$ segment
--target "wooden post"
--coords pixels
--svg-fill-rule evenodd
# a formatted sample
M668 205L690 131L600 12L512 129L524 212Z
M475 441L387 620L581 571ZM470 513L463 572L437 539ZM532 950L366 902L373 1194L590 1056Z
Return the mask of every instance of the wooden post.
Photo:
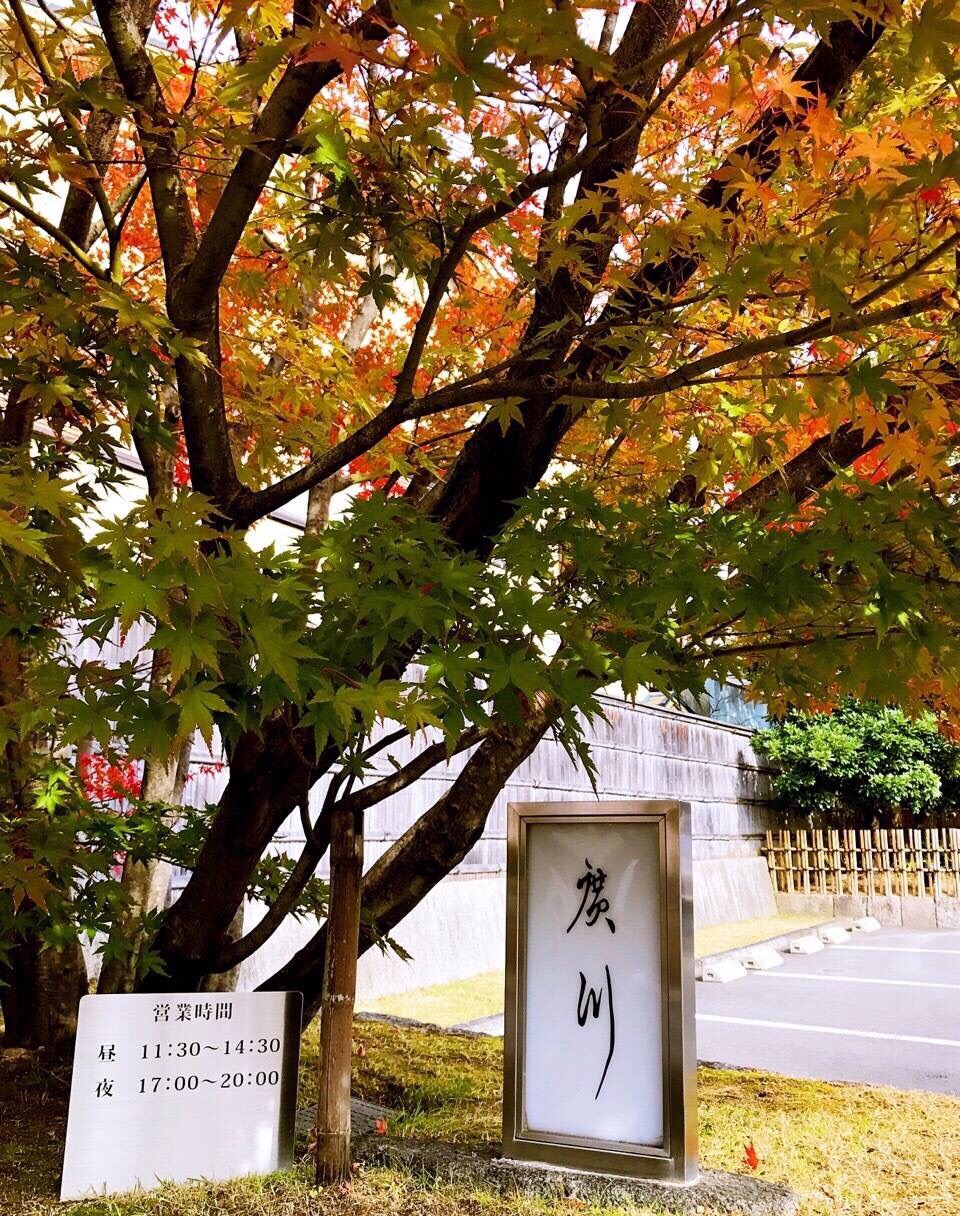
M779 892L780 890L777 860L774 851L772 831L767 830L765 834L766 847L765 851L772 884L774 892Z
M331 816L330 857L330 886L321 1010L318 1098L316 1133L316 1179L321 1185L344 1181L350 1177L352 1026L356 987L363 850L362 817L335 807Z

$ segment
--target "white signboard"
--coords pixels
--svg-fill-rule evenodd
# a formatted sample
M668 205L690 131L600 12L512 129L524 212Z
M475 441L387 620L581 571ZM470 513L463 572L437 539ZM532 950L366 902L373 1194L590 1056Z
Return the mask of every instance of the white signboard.
M61 1201L155 1186L164 1181L220 1180L274 1171L292 1166L297 1073L302 1002L300 993L186 993L182 994L86 996L81 1000L71 1088Z
M691 1115L694 1057L692 1026L692 923L685 925L681 875L680 807L676 803L630 802L599 804L541 803L511 807L506 1079L504 1144L508 1155L683 1181L697 1174Z

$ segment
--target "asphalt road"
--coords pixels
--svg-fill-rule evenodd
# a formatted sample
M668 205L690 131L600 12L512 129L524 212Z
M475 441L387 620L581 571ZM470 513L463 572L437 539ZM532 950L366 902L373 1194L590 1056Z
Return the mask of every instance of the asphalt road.
M929 931L886 929L870 935L851 935L848 942L809 956L785 955L782 967L725 984L696 983L698 1055L702 1061L757 1068L796 1077L890 1085L902 1089L925 1090L960 1095L960 930ZM501 1016L470 1023L471 1028L502 1035L504 1021Z
M960 930L929 931L886 929L870 935L851 935L848 942L809 956L787 955L781 967L726 984L696 984L698 1052L700 1060L754 1067L791 1076L893 1085L898 1088L960 1094Z

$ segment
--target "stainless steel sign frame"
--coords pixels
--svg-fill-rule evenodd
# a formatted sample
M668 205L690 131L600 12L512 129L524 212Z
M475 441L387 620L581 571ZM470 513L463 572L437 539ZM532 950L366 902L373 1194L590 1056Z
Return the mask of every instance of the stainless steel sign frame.
M688 804L663 799L605 802L556 802L513 804L508 807L508 856L503 1151L505 1157L689 1185L697 1179L696 1064L694 1005L692 872ZM610 1017L608 1067L617 1044L628 1069L607 1092L603 1136L559 1131L564 1119L550 1117L550 1093L569 1105L571 1069L579 1067L574 1051L562 1049L593 1015L598 1031L605 1033L599 1014L604 990L587 989L584 968L602 976L603 950L617 950L622 970L646 1009L659 1009L659 1026L631 1015L628 992L626 1024L622 1012L624 985L617 979L621 1009L616 1037L613 1017L614 993L610 968L606 968ZM563 833L580 825L591 825L579 838L602 841L595 828L604 827L621 852L603 869L586 857L587 871L578 878L566 864L571 909L594 913L580 924L600 927L581 933L578 955L569 954L573 940L560 919L544 945L542 912L530 904L531 834L539 832L535 856L550 856L548 879L537 878L541 897L549 880L555 906L561 856L576 857ZM528 949L531 924L536 935L535 982L541 985L554 973L547 1006L539 993L539 1027L528 1026ZM645 1144L619 1134L616 1123L636 1127L629 1115L645 1102L660 1133ZM620 859L635 870L628 902L616 879L604 890ZM644 874L655 881L639 881L630 840L648 854ZM630 1050L631 1035L648 1062L659 1063L659 1093L655 1069L632 1068L639 1057ZM541 1050L541 1034L558 1035L561 1047L548 1061ZM585 1089L577 1099L587 1121L594 1118L596 1096ZM535 1033L536 1062L528 1061L528 1032ZM556 951L556 962L544 969L544 955ZM540 1112L532 1127L527 1108L533 1105ZM579 968L579 1005L575 980Z

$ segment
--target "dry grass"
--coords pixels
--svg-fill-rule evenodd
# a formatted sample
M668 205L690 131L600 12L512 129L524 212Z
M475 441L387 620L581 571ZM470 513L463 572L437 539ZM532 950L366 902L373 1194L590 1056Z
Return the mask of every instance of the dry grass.
M960 1211L960 1100L942 1096L786 1079L755 1072L703 1069L700 1073L701 1154L704 1166L740 1171L746 1142L752 1141L760 1157L759 1175L787 1183L803 1195L802 1216L956 1216ZM62 1076L34 1073L1 1091L0 1211L5 1216L295 1216L569 1216L611 1216L615 1210L584 1207L576 1203L507 1198L463 1187L439 1186L397 1171L364 1170L344 1193L312 1187L308 1162L291 1174L234 1183L162 1189L146 1195L60 1207L54 1200L66 1097ZM500 1040L441 1035L361 1021L356 1026L356 1092L399 1109L390 1133L404 1136L436 1136L475 1144L499 1137ZM301 1102L311 1101L315 1088L316 1045L308 1035L301 1074Z
M821 923L827 918L821 915L783 914L769 917L720 924L695 929L695 953L697 958L724 951L750 945Z
M390 1014L447 1027L502 1013L504 1005L504 975L502 971L496 971L461 980L431 986L404 993L363 1001L358 1006L361 1011Z

